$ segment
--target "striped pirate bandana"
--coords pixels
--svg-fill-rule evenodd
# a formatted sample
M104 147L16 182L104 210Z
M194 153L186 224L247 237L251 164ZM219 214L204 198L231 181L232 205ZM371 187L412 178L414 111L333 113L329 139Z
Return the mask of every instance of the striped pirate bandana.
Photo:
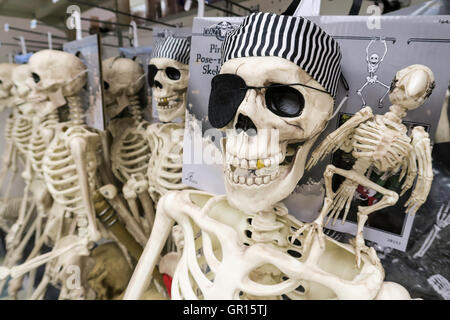
M329 35L314 23L302 17L286 16L259 12L247 16L239 27L228 34L222 45L222 64L228 60L241 57L253 57L274 56L283 58L295 63L325 88L325 90L335 97L341 73L340 61L341 55L338 43Z
M177 38L170 36L157 42L154 47L152 53L152 58L167 58L175 60L184 64L189 64L190 50L190 40L182 38Z

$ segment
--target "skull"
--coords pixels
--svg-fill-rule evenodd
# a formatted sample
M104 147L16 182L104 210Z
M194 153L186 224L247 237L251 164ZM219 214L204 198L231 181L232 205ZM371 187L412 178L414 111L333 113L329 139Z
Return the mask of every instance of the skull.
M275 114L266 104L265 95L267 89L249 89L246 94L233 119L226 127L226 141L222 141L225 158L224 165L226 193L231 204L247 213L253 213L266 209L287 197L293 190L303 175L306 158L311 147L318 135L325 127L332 112L334 101L332 96L328 93L300 86L287 87L292 88L299 92L304 98L304 107L298 102L299 113L294 116L284 116ZM295 64L285 59L277 57L246 57L232 59L225 62L221 69L221 73L237 74L246 82L247 86L269 86L273 84L280 84L301 83L321 90L325 90L320 84ZM285 98L282 93L278 98Z
M16 64L6 63L0 63L0 113L4 108L9 106L9 99L7 98L11 97L12 93L11 91L13 84L11 80L13 70L18 66Z
M379 61L379 56L376 54L372 54L369 58L369 62L374 65L378 63Z
M25 64L16 67L12 74L12 80L13 84L12 93L15 98L15 105L19 105L24 103L28 100L27 98L31 91L35 86L35 84L31 72L29 65Z
M422 105L431 93L435 85L433 72L427 67L423 65L416 64L407 67L397 72L394 80L391 86L391 91L389 95L390 100L393 104L398 105L409 110L415 109Z
M88 283L90 287L96 294L96 300L109 300L117 297L125 290L132 275L132 271L123 253L116 243L111 242L107 243L104 243L98 246L92 251L91 258L94 259L95 263L94 267L88 272Z
M175 60L166 58L152 58L148 64L156 66L158 70L155 76L152 88L152 93L156 100L159 119L164 122L169 122L178 117L184 116L187 102L187 89L189 77L189 69L187 64L184 64Z
M86 67L80 59L74 55L66 52L54 50L42 50L32 55L29 61L29 65L31 70L33 79L36 85L36 95L30 94L29 97L32 100L42 100L45 96L52 102L50 110L45 110L45 112L50 112L59 107L65 104L65 97L75 96L84 86L87 80Z
M103 75L104 95L107 114L110 119L118 115L129 103L128 97L139 94L138 93L144 85L144 72L141 66L136 62L128 58L114 57L103 60L102 67Z

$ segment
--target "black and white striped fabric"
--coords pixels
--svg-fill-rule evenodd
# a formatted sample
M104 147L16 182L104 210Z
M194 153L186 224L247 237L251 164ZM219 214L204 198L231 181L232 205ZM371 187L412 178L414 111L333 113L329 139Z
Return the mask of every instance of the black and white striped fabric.
M157 42L154 47L152 51L152 58L167 58L175 60L180 62L184 64L189 64L190 48L190 40L182 38L177 38L170 36Z
M298 65L325 88L325 90L335 97L341 73L340 61L341 55L338 43L329 35L314 23L302 17L286 16L260 12L249 15L238 28L228 34L222 45L222 63L234 58L260 56L274 56L286 59Z

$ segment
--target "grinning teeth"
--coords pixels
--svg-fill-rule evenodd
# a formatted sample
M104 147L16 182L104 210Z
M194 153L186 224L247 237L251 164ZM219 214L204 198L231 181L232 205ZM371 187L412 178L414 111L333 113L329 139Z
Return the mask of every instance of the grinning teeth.
M240 162L240 167L246 169L248 169L248 161L244 159L243 158Z
M246 180L245 177L241 176L239 176L239 182L240 184L244 184Z
M255 160L249 160L249 168L252 169L256 169L257 167L257 161Z
M270 182L270 176L265 176L263 179L264 184L266 184Z
M254 179L252 177L248 177L246 181L247 185L250 186L253 184Z
M261 177L256 177L254 180L257 185L261 185L263 181L263 178Z

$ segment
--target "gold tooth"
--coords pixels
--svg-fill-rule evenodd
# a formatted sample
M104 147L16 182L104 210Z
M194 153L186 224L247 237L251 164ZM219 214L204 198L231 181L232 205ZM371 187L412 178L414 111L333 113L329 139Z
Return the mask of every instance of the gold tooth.
M257 165L256 163L257 169L259 169L264 168L265 166L262 160L258 159L257 161Z

